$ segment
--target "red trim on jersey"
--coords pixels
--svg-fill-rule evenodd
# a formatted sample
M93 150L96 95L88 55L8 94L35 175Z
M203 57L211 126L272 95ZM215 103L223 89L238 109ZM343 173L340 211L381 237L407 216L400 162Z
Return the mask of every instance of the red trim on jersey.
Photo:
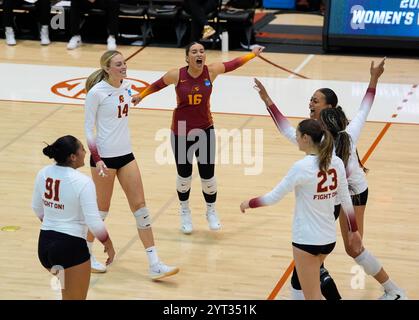
M102 160L101 159L101 158L98 151L97 147L95 143L88 143L88 147L92 156L94 162L96 163Z
M168 85L164 83L163 78L160 78L160 79L156 81L144 89L140 94L140 98L142 99L147 96L164 88Z
M255 208L263 206L263 204L260 198L254 198L249 201L249 207L251 208Z
M250 53L246 55L241 57L236 58L230 61L226 62L223 63L225 67L225 72L229 72L234 70L245 64L247 62L257 56L254 53Z

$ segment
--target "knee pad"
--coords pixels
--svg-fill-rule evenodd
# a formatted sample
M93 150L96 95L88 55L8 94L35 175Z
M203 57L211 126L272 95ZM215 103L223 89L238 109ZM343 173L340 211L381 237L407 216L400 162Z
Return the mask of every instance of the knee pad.
M151 227L151 218L148 209L145 207L143 207L134 212L134 216L136 220L136 224L138 229L147 229Z
M100 216L103 221L106 219L109 213L108 211L99 211Z
M216 193L217 191L217 186L216 179L217 178L213 177L209 179L203 179L201 178L202 191L207 194L211 195Z
M293 289L300 290L302 289L300 284L297 272L295 267L294 267L291 279L291 285Z
M354 258L357 264L358 264L364 268L365 273L369 275L374 276L381 270L382 266L378 259L373 256L370 252L365 249L364 250L359 256L358 256Z
M331 300L335 301L337 300L341 300L342 298L333 279L330 275L326 268L322 267L320 269L320 282L321 290L322 294L326 300Z
M177 178L176 185L177 191L181 193L185 193L189 191L191 187L192 176L187 177L185 178L178 175Z

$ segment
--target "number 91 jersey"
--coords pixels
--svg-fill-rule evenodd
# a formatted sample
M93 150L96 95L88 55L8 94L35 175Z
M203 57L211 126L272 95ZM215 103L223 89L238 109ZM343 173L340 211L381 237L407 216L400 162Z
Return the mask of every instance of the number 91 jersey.
M128 122L128 116L131 103L131 84L124 80L119 88L114 87L107 82L103 80L91 88L86 97L85 106L85 131L87 140L89 147L93 145L97 147L100 157L106 158L111 157L116 157L128 154L132 152ZM94 135L95 123L96 125L96 139Z

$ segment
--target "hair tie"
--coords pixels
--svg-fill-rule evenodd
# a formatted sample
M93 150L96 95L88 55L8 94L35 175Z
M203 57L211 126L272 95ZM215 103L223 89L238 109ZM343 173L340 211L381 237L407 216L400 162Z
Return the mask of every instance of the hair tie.
M339 134L347 131L344 130L340 130L342 131L338 131L338 135Z

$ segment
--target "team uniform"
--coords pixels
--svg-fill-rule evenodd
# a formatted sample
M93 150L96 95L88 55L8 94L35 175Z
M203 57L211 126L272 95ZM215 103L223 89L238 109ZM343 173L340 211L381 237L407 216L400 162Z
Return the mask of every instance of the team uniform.
M314 155L308 155L301 160L296 162L279 184L270 192L261 197L250 200L249 205L252 208L263 206L271 205L279 201L288 193L295 189L296 205L295 203L292 233L292 239L293 245L313 254L328 254L333 250L336 240L336 231L334 215L333 215L336 198L339 199L348 218L349 226L354 226L355 216L349 193L343 162L337 156L333 156L329 167L326 172L319 170L318 157Z
M193 230L190 210L188 202L191 188L193 155L197 158L199 172L201 179L202 190L207 206L206 216L211 230L218 230L221 226L215 208L217 193L217 183L214 175L215 169L215 161L216 141L212 117L210 109L210 98L212 91L212 84L208 66L204 65L201 74L195 78L188 73L189 66L180 68L175 86L177 101L177 107L173 110L171 143L176 162L178 176L176 182L176 187L180 203L181 229L183 233L190 234ZM255 53L250 53L223 63L225 73L236 69L255 57ZM139 97L142 99L149 95L162 89L167 85L163 77L153 83L140 93Z
M352 199L354 205L365 205L367 201L368 191L368 186L364 171L362 169L359 163L356 150L356 145L359 139L361 131L365 123L374 100L376 89L372 88L368 88L360 107L356 115L349 124L345 130L351 138L351 150L348 162L346 168L346 172L348 181L349 189ZM288 140L297 145L296 136L296 129L291 125L287 119L278 109L275 105L270 105L268 110L279 130Z
M90 256L86 243L86 237L88 229L103 243L109 238L106 228L98 212L95 187L91 178L70 167L51 165L40 170L36 178L32 201L32 208L42 223L38 246L38 256L43 266L49 269L56 265L68 268L82 263L88 260Z
M194 78L188 73L188 67L179 68L179 80L175 88L177 100L177 108L173 110L172 124L171 128L173 133L172 138L172 145L180 176L185 177L191 176L192 172L192 158L194 153L197 156L199 171L202 179L211 179L214 175L215 145L215 136L212 117L210 109L210 98L212 91L212 85L207 65L205 65L202 72L198 77ZM206 143L206 150L199 149L196 143L202 138ZM206 202L215 202L216 198L212 197ZM182 147L186 145L186 149Z
M86 96L85 107L85 132L89 149L91 153L90 165L94 168L96 162L103 160L108 168L118 169L135 159L132 151L128 121L128 115L131 102L131 84L124 80L119 88L114 87L104 80L102 80L91 88ZM96 124L96 136L93 132Z

